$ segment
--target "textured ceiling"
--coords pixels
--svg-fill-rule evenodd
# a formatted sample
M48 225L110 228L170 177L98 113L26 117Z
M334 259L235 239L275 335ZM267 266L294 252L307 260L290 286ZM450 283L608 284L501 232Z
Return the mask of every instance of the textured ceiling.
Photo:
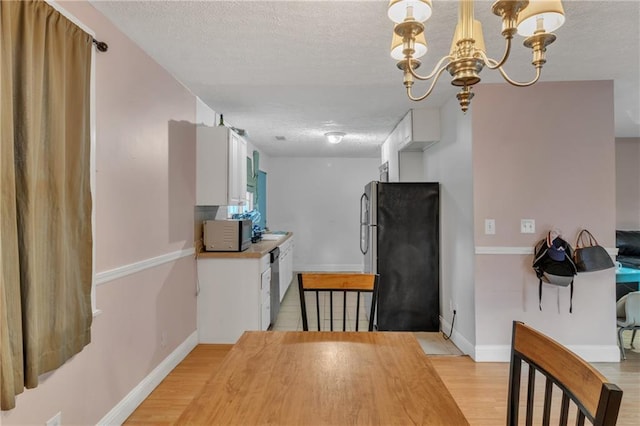
M393 24L386 16L387 1L93 1L91 3L152 57L233 126L245 129L250 142L272 156L379 156L379 146L409 108L440 106L456 94L445 72L431 97L419 103L409 101L405 95L401 74L388 54ZM556 33L559 39L549 47L541 81L592 80L614 80L616 137L640 137L640 1L564 1L566 23ZM448 51L457 15L457 2L433 0L434 14L427 24L426 34L430 49L420 70L423 75ZM490 12L491 1L476 1L476 18L482 21L488 53L493 57L502 56L503 42L499 34L500 19ZM506 69L513 78L524 81L532 78L531 54L518 37ZM341 131L348 134L340 145L327 145L322 134L329 131ZM498 72L483 70L483 82L501 82ZM275 136L285 136L285 141L276 140Z

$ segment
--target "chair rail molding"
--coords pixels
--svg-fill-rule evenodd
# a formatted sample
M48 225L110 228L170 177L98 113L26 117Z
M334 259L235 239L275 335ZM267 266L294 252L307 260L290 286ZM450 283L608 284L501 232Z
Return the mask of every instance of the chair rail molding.
M528 247L530 246L522 247L500 246L475 246L475 254L478 255L530 255L534 254L534 247ZM615 257L618 253L618 248L605 248L608 254Z
M96 273L95 280L97 286L101 285L114 280L151 268L176 260L186 257L195 255L195 248L189 248L168 253L155 257L125 265L109 270Z

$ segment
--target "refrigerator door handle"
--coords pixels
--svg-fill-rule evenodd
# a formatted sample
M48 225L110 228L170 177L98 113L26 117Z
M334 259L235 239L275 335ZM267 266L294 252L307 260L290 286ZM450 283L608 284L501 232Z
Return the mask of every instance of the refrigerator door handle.
M360 249L362 254L367 254L369 245L368 242L368 226L365 224L361 224L361 232Z
M360 249L363 255L368 252L369 244L369 231L367 222L364 218L363 213L364 212L363 208L368 200L367 199L366 193L363 193L360 200ZM368 208L366 208L366 216L368 219Z

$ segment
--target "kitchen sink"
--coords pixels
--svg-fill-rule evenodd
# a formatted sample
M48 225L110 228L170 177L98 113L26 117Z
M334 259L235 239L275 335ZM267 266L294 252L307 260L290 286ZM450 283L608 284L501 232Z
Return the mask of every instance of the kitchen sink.
M278 240L286 236L284 235L286 234L263 234L262 237L263 240L269 240L273 241Z

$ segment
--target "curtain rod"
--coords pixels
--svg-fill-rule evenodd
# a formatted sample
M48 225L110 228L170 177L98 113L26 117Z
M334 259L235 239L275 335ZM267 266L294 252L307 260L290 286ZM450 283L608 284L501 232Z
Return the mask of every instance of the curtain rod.
M92 39L93 44L95 44L99 52L105 52L108 50L108 46L107 43L99 41L94 38L95 39Z

